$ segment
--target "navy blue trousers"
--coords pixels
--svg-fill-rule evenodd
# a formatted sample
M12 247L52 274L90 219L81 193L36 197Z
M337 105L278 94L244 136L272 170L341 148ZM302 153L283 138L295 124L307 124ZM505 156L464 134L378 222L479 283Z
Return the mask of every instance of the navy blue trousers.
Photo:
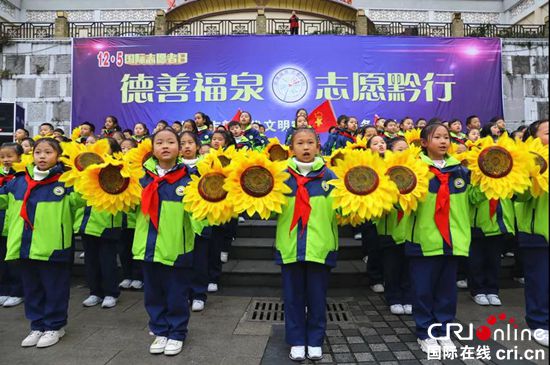
M90 295L94 295L103 298L106 296L111 296L117 298L120 294L120 290L118 286L117 246L116 241L84 234L82 236L84 245L85 255L85 265L87 282L90 289Z
M190 300L201 300L206 302L207 298L207 289L209 282L209 262L212 252L210 252L211 240L199 235L195 235L195 243L193 253L193 272L190 291ZM219 253L218 255L218 261L219 259Z
M499 275L501 263L501 255L504 238L503 234L495 236L489 236L473 237L471 242L468 261L468 286L472 296L480 294L498 294L499 290Z
M144 279L144 301L146 310L150 318L149 323L150 330L157 336L163 336L173 340L184 341L187 334L187 330L190 314L188 301L192 271L190 268L181 268L173 267L157 263L143 262L142 264Z
M221 246L221 251L224 252L229 252L231 248L232 244L232 242L236 236L237 229L238 225L238 218L237 220L236 218L231 220L227 223L223 225L224 229L224 238L223 242Z
M376 227L370 220L361 227L363 251L369 257L366 266L366 274L369 280L369 285L383 284L383 275L384 271L383 264L383 252L380 246Z
M209 283L213 283L218 284L221 276L222 270L222 263L220 259L220 254L224 248L227 234L226 231L227 230L226 225L222 225L218 226L212 226L212 232L208 255L208 279Z
M530 329L543 329L548 330L549 314L549 249L547 245L546 247L525 247L521 248L521 255L523 260L525 283L524 289L526 306L526 322Z
M388 305L401 304L412 304L412 300L409 276L408 258L404 252L404 245L398 245L394 244L383 249L384 288L385 288L384 294Z
M457 278L457 262L456 257L450 256L431 256L427 257L409 256L410 275L413 292L413 317L416 323L416 333L417 337L423 340L428 338L428 329L430 325L437 323L442 325L439 330L431 332L437 336L446 336L446 324L454 321L456 315L457 297L456 276Z
M133 229L123 229L121 233L121 238L117 245L118 254L120 259L122 270L122 279L136 280L143 281L143 276L141 268L141 261L133 259L132 248L133 241L135 230Z
M309 262L297 262L299 263L285 264L281 265L283 286L286 342L292 346L313 346L318 347L322 346L326 328L326 301L330 268L329 266L317 263Z
M0 296L23 297L23 291L21 283L21 276L18 261L5 261L5 259L7 248L7 238L2 236L0 239Z
M50 330L58 330L67 324L67 319L70 291L71 264L67 263L58 263L43 261L25 259L20 261L20 269L24 293L25 317L31 321L31 330L47 331Z

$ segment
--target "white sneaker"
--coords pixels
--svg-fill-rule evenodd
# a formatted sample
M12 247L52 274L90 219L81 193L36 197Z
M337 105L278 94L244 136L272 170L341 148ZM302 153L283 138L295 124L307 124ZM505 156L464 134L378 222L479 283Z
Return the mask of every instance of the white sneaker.
M144 284L143 283L142 281L138 280L132 280L131 283L131 288L138 290L142 289Z
M376 293L383 293L384 291L384 286L381 284L377 284L370 286L371 290Z
M9 297L10 296L0 296L0 306L2 306Z
M183 344L183 342L177 340L169 339L166 344L165 348L164 349L164 354L170 356L179 354L182 350Z
M404 314L407 315L412 315L413 308L411 304L405 304L404 306L403 304Z
M536 342L541 345L547 347L549 347L549 330L537 329L536 330L532 330L533 337Z
M512 252L507 252L503 255L506 257L515 257L515 254Z
M85 257L85 252L82 252L79 256L80 259L84 259Z
M304 361L305 359L305 346L292 346L289 354L289 358L294 361Z
M390 312L395 315L401 315L405 314L404 307L400 304L395 304L390 306Z
M362 234L360 231L358 234L357 232L354 236L354 239L357 240L362 240Z
M87 307L91 307L99 304L102 302L102 298L99 297L94 295L90 295L89 297L82 302L83 306Z
M228 252L221 252L220 255L220 261L223 263L227 263L228 261Z
M457 352L457 348L453 341L449 338L438 338L437 341L440 346L441 346L443 353Z
M245 221L245 219L243 217L239 216L238 219L238 223L244 223Z
M129 289L131 286L132 280L128 279L124 279L123 281L119 283L119 287L123 289Z
M154 341L153 342L150 346L149 351L151 354L159 354L164 353L165 348L168 340L167 337L161 336L156 336Z
M366 264L368 261L368 256L364 256L362 259L362 261Z
M487 295L486 296L488 301L490 305L496 306L500 306L503 304L497 294L489 294Z
M217 292L218 290L218 285L215 283L209 283L207 289L207 291L211 293L213 292Z
M514 277L513 280L521 284L522 285L526 284L525 283L525 281L524 277Z
M490 305L490 303L486 295L484 294L478 294L472 298L476 304L477 304L481 306L486 306Z
M433 353L439 351L441 351L441 347L438 342L438 341L432 338L428 338L424 340L418 339L417 340L417 341L420 346L421 350L425 353Z
M57 331L45 331L39 339L36 345L37 348L43 348L48 347L54 345L59 342L60 338L62 338L65 334L65 329L61 329Z
M4 302L3 307L14 307L22 303L23 302L23 298L19 297L10 297Z
M104 308L111 308L117 305L117 298L110 296L106 296L103 300L101 307Z
M21 342L21 346L24 347L32 347L36 346L40 338L43 334L43 332L41 331L35 330L30 332L28 336Z
M462 289L467 289L468 287L468 285L467 280L458 280L456 283L457 288Z
M192 305L192 306L191 310L194 312L199 312L203 310L204 310L205 304L205 302L201 300L193 300Z
M318 361L322 359L323 358L322 347L318 347L308 346L307 349L307 358L313 361Z

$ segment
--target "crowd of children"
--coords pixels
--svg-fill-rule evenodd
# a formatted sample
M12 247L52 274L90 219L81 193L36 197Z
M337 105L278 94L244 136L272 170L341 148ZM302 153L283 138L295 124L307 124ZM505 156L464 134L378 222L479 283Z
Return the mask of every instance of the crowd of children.
M284 142L293 151L288 163L289 201L277 218L274 261L281 266L285 307L286 340L291 347L289 357L296 361L321 359L326 323L325 314L329 272L336 264L338 245L336 212L332 207L332 186L326 183L336 178L322 157L361 138L367 140L366 147L384 157L387 151L398 152L410 148L403 134L415 128L420 130L422 152L420 158L432 172L427 199L408 215L397 209L360 227L371 290L383 294L392 314L413 315L418 342L423 352L436 346L450 351L457 348L445 331L445 324L455 320L458 287L468 287L475 304L501 306L498 278L502 255L511 249L502 242L515 242L515 259L523 261L527 320L529 328L543 331L536 341L548 347L548 192L535 199L527 193L512 199L487 200L480 190L471 185L469 170L448 153L452 144L461 152L481 137L525 139L530 136L548 145L548 121L539 121L505 136L505 120L496 117L482 127L478 116L467 117L465 134L460 120L445 121L405 118L400 121L378 118L373 125L359 127L357 117L340 116L324 145L307 122L307 110L299 109ZM127 153L149 137L152 143L152 155L142 164L146 174L140 181L143 188L141 203L133 212L112 214L91 208L74 189L59 181L63 168L60 143L71 140L49 123L41 124L37 138L30 138L26 129L15 132L15 142L1 145L0 156L3 168L0 174L0 304L7 308L24 302L31 332L20 344L24 347L46 347L56 344L64 334L67 317L74 233L82 237L89 296L82 301L85 307L100 305L105 309L116 306L121 289L143 289L150 331L156 337L148 349L154 354L175 355L182 350L191 311L204 311L208 292L217 292L222 263L227 262L230 245L236 234L237 219L219 226L206 226L193 220L183 208L182 197L200 158L212 148L262 149L269 143L259 124L253 123L249 112L241 112L239 120L214 128L208 115L198 111L192 119L171 123L159 120L151 135L145 123L136 123L133 130L121 130L116 117L108 116L98 136L93 123L81 122L76 141L91 145L103 138L109 142L109 153ZM33 161L24 172L15 173L12 165L29 153ZM435 323L442 323L436 339L428 336L428 327ZM122 281L118 278L117 255L122 265Z

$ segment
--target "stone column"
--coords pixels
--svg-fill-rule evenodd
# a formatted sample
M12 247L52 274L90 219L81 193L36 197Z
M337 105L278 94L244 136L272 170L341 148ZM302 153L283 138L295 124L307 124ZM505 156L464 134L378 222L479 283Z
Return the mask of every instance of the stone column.
M451 25L451 37L464 37L465 33L464 28L464 23L462 19L461 18L461 13L456 12L458 13L454 13L453 19Z
M168 31L167 22L165 14L166 13L162 10L157 10L154 23L154 35L166 35Z
M547 38L549 37L549 16L546 16L544 19L544 37Z
M368 18L366 17L364 9L358 9L357 11L356 18L355 31L356 35L367 35L368 33Z
M64 11L57 11L56 14L57 16L54 23L54 38L65 38L69 37L69 25L67 13Z
M265 14L265 10L263 9L258 9L257 11L256 24L256 34L261 35L266 35L267 33L267 20Z

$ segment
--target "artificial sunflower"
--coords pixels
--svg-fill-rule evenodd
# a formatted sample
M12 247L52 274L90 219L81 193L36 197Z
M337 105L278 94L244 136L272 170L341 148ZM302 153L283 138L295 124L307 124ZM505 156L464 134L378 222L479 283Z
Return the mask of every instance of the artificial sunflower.
M524 148L534 157L534 163L530 172L531 180L532 181L531 192L534 197L538 197L549 190L548 169L549 152L547 147L543 145L539 138L534 138L530 137L525 143L517 142L523 144Z
M409 146L413 146L421 147L421 130L417 128L412 129L405 132L404 137L407 142Z
M73 141L77 141L81 136L81 128L79 127L75 127L77 128L74 128L71 134L71 140Z
M340 208L344 216L354 213L358 215L361 219L368 220L379 217L386 212L393 208L393 204L397 202L398 192L397 187L386 174L386 166L383 159L377 154L369 150L365 151L354 150L347 153L345 159L332 168L338 178L329 183L335 187L332 193L334 208Z
M419 159L413 150L408 149L404 151L395 153L388 151L385 155L385 160L387 169L386 173L396 185L399 191L399 196L398 201L403 211L407 214L416 209L419 201L423 201L428 193L430 174L429 167Z
M361 136L357 137L355 142L354 143L348 142L347 143L345 148L348 150L367 150L367 145L368 139Z
M196 175L191 175L191 182L186 186L183 200L185 209L192 214L194 219L199 220L207 219L210 225L224 224L231 219L233 215L233 207L230 201L227 197L228 193L224 190L223 186L229 174L229 166L223 167L221 161L215 159L210 162L203 160L196 165L200 176Z
M144 138L141 143L139 143L137 148L133 148L124 155L124 159L133 165L141 167L152 155L152 140L149 138Z
M26 171L26 167L34 161L33 156L32 154L24 154L20 156L22 157L20 162L14 162L12 165L13 170L17 173Z
M499 138L497 142L493 141L492 137L484 137L479 144L479 148L472 148L468 153L466 160L471 173L471 180L473 185L479 186L482 192L490 199L502 199L511 198L514 193L523 193L530 185L530 173L534 160L526 149L516 143L505 134Z
M212 150L204 157L204 161L208 161L212 166L215 161L219 161L223 167L229 166L233 160L238 159L244 156L244 150L237 150L234 146L230 146L225 149L220 148L216 150Z
M340 226L350 225L354 227L358 226L364 223L365 220L360 218L357 214L353 213L352 213L346 216L342 216L342 215L338 213L336 214L337 224Z
M106 139L102 139L93 144L85 145L74 142L61 143L63 153L59 160L64 163L68 170L62 174L59 180L69 186L74 185L76 180L81 176L81 172L91 165L103 163L105 160L105 155L110 152L110 147L108 142Z
M255 213L258 213L262 219L268 219L272 212L281 213L283 204L286 204L287 198L285 194L291 193L291 189L284 183L290 176L285 170L287 167L287 161L272 161L266 158L262 153L254 151L247 151L247 156L243 158L235 159L232 164L231 172L225 182L223 187L228 193L227 199L234 203L234 209L237 214L246 211L250 217Z
M75 190L81 193L83 198L87 201L88 205L99 210L106 211L112 214L122 211L127 211L139 204L141 200L142 188L138 180L143 176L143 169L131 166L129 162L122 160L116 159L108 155L104 155L104 162L91 165L81 172L82 178L77 180L75 184Z
M337 165L338 163L346 158L346 153L351 150L342 149L335 149L330 156L324 156L325 161L328 167L331 168Z
M263 151L271 161L282 161L286 160L290 157L291 153L288 147L283 145L279 142L278 138L270 138L268 144Z

